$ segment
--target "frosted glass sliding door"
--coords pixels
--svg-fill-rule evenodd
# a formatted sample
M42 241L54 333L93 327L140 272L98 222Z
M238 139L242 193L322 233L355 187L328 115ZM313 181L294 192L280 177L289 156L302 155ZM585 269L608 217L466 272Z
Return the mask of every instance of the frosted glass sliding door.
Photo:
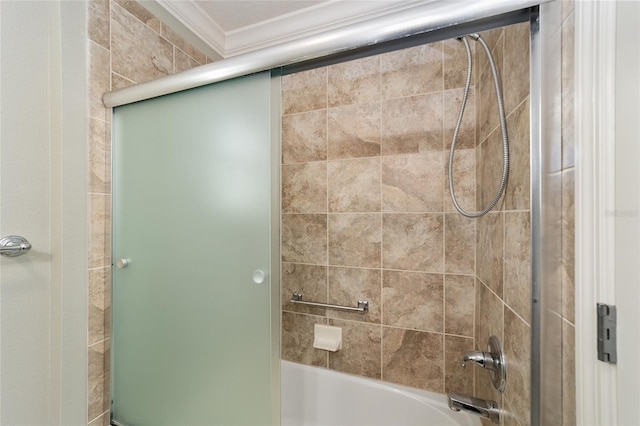
M113 117L113 238L112 363L111 368L113 421L123 425L268 425L273 419L272 347L270 204L271 158L270 75L261 73L116 108Z

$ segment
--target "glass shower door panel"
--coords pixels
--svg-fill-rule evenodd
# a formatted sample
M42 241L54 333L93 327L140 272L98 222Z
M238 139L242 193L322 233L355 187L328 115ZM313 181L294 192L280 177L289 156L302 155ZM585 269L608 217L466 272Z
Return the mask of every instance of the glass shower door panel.
M113 264L127 260L124 268L113 268L112 409L113 420L124 425L265 425L271 423L270 246L269 218L270 188L270 75L263 73L120 107L114 110ZM266 278L259 284L254 279L254 271L262 271Z

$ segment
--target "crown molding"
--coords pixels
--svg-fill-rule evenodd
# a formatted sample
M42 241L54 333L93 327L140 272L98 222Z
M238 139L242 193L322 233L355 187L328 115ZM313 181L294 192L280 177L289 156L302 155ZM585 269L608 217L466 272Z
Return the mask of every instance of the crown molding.
M224 31L219 24L202 10L194 0L184 1L154 0L224 58L246 53L302 38L403 10L433 1L429 0L394 1L389 2L377 1L353 1L333 0L271 19L230 31Z
M226 39L227 37L225 31L206 13L193 0L183 1L155 0L155 2L176 18L179 21L190 31L223 57L226 57L225 53Z
M226 56L233 56L317 34L410 8L420 4L428 3L428 1L407 1L388 3L390 2L368 2L335 0L303 9L249 26L227 32Z

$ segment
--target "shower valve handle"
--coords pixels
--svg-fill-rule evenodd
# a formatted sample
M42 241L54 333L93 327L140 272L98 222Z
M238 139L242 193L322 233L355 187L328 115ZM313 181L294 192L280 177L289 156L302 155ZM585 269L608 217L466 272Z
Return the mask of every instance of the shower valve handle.
M497 370L499 366L499 359L495 358L491 353L478 351L473 351L465 354L463 358L462 367L465 368L468 361L470 361L483 368L491 370Z
M496 336L490 336L488 344L488 352L474 351L465 354L463 358L462 367L466 367L466 363L470 361L483 368L488 370L493 386L500 392L504 392L506 384L506 363L500 342Z

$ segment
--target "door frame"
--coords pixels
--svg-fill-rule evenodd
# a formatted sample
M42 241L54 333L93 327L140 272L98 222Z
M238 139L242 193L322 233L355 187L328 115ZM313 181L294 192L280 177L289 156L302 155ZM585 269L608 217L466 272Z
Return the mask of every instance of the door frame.
M626 303L620 295L626 289L616 281L616 196L616 116L616 68L617 2L575 2L575 31L575 83L576 179L575 183L576 243L576 360L576 424L593 425L618 424L619 407L618 388L620 381L617 365L597 361L597 328L596 303L620 304ZM640 321L638 309L629 309L625 315L635 315L635 322ZM623 380L639 381L637 377L628 377ZM632 305L637 300L629 300Z

